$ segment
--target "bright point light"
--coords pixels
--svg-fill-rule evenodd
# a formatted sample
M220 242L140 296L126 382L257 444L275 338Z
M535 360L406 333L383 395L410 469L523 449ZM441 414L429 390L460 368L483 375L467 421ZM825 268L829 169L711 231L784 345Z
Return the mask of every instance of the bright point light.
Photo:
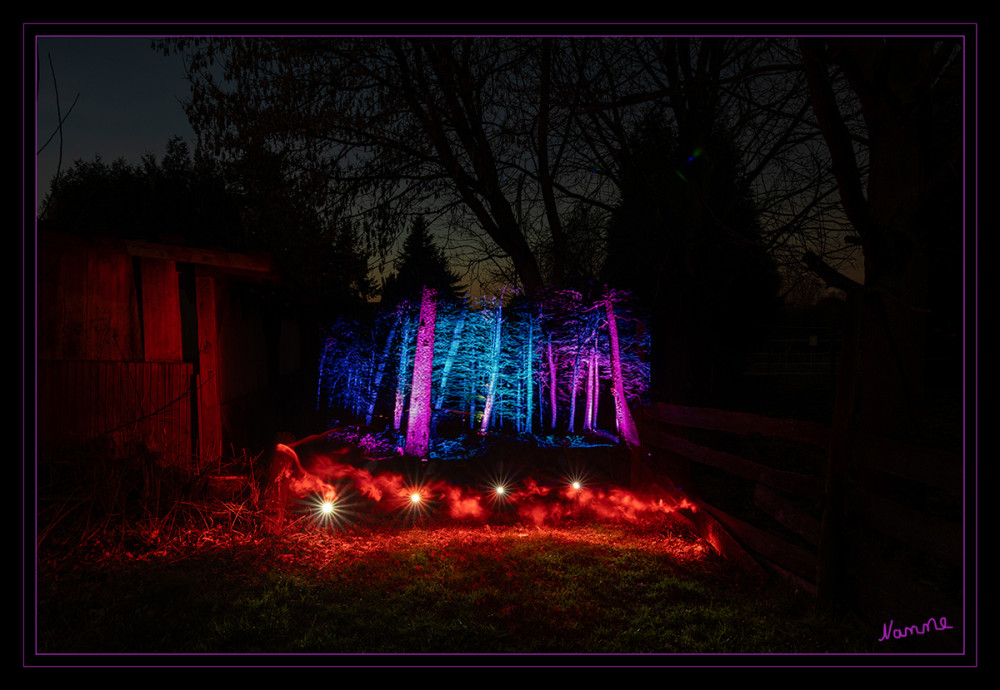
M571 485L573 489L580 489L582 485L579 481L573 481Z
M498 486L494 488L497 495L503 495L505 492L505 487L501 485Z
M412 493L410 499L412 503L418 503L421 501L421 497L420 493Z
M329 501L324 501L320 506L320 511L324 514L331 514L334 509L333 503Z

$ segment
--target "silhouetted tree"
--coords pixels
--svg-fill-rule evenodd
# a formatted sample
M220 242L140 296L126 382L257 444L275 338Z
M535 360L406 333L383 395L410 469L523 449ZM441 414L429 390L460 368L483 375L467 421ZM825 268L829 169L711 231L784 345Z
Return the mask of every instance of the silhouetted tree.
M549 60L534 40L431 37L365 38L239 39L185 39L163 42L160 48L184 52L189 61L193 95L186 112L201 141L215 153L238 159L249 149L268 149L294 161L307 186L326 186L328 204L364 214L367 237L384 252L392 246L401 220L419 208L458 213L455 228L476 226L513 263L519 277L532 291L544 282L528 239L520 205L541 198L549 211L556 207L557 161L531 158L532 149L556 147L564 139L561 131L554 142L547 137L560 123L550 114L544 115L545 92L540 92L532 71L548 69ZM220 80L217 64L223 63L225 78Z
M728 129L745 165L745 182L765 216L769 250L798 265L804 247L831 256L822 223L834 190L816 127L808 118L809 106L801 65L791 39L680 37L555 38L419 37L179 39L159 43L162 50L183 52L189 61L193 92L187 111L200 140L214 153L239 159L248 150L269 150L292 162L304 186L325 190L316 202L358 215L366 238L387 253L402 228L399 220L419 211L444 219L463 245L463 259L483 277L484 265L533 292L546 285L565 288L574 277L573 260L581 256L569 215L585 210L599 226L618 202L624 153L638 123L654 109L666 114L683 150L703 146L719 124Z
M300 286L313 297L347 308L361 304L378 292L369 274L368 258L352 225L337 219L323 218L313 205L299 203L290 172L276 157L261 155L256 161L222 166L198 151L192 156L185 141L176 137L169 140L163 160L147 154L137 166L120 159L108 164L98 156L92 161L79 161L55 177L44 199L42 221L68 232L92 235L106 235L242 252L268 252L291 283Z
M817 121L829 148L843 208L864 254L865 276L863 287L833 270L816 255L807 255L807 261L828 284L861 296L863 371L860 383L861 419L866 428L909 438L923 433L929 317L954 329L960 316L961 222L963 54L960 40L953 38L863 38L854 39L803 39L799 42ZM864 129L860 138L850 129L845 102L860 107ZM940 274L953 284L949 290L935 281Z
M43 200L40 220L57 226L67 232L92 235L109 235L154 241L183 242L192 246L239 249L242 235L241 200L227 186L223 173L213 161L199 155L192 157L185 142L176 136L168 141L165 156L159 161L151 154L144 156L138 165L131 165L121 157L108 164L99 155L92 161L79 160L54 177Z
M448 260L443 251L436 246L423 216L418 216L413 222L396 263L396 270L385 279L382 289L382 299L385 304L392 305L403 299L419 300L423 287L429 287L435 290L439 298L458 299L463 289L459 277L450 269Z
M653 333L653 385L658 394L682 404L720 404L733 387L749 349L776 310L779 281L776 268L762 246L755 210L741 181L739 163L722 131L701 139L702 145L692 149L677 141L674 131L657 118L649 119L623 158L622 201L608 230L607 280L610 284L633 291L635 299L651 314Z

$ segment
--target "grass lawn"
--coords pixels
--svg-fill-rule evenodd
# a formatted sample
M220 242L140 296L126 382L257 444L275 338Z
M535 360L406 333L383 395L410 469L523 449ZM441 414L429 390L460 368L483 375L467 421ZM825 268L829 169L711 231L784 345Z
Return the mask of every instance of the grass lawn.
M479 524L444 519L406 523L394 518L331 528L302 519L277 536L262 532L251 515L194 513L185 519L145 521L86 530L66 528L47 534L38 551L37 651L42 654L309 654L366 656L403 654L550 655L571 654L616 655L865 653L877 650L878 630L852 616L820 616L811 598L776 580L755 583L669 516L626 521L580 519L538 526L508 515Z

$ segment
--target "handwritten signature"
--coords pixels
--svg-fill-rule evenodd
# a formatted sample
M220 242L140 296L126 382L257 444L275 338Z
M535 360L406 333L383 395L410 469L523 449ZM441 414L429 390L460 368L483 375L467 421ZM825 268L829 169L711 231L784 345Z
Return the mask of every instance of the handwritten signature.
M901 639L913 634L923 635L930 631L931 627L937 631L953 629L952 626L947 625L946 617L943 616L938 620L931 618L921 625L914 625L906 626L901 629L897 628L893 629L894 620L890 620L888 625L883 624L883 636L877 641L881 642L892 638L897 639Z

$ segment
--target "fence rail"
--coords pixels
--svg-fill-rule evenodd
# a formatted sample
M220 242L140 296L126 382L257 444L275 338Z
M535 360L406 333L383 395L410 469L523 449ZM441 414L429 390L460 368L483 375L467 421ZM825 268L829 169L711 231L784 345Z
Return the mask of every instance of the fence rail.
M831 451L831 429L821 424L726 411L654 403L636 414L641 437L652 471L688 473L691 463L723 472L742 485L749 485L754 514L767 516L766 520L748 517L746 506L725 506L700 498L702 505L735 540L758 561L816 594L820 586L819 569L825 543L823 536L823 505L828 505L825 458ZM863 606L874 616L884 609L899 618L907 608L918 616L958 614L958 602L941 583L958 575L963 564L963 537L961 521L962 458L954 453L902 445L882 438L862 437L847 443L852 462L839 541L848 547L836 553L849 585L841 595L851 606ZM801 449L802 460L794 470L778 467L756 453L752 459L733 451L731 439L779 439ZM945 575L929 584L933 577L890 564L901 553L922 563L930 558ZM755 449L768 444L749 444Z

